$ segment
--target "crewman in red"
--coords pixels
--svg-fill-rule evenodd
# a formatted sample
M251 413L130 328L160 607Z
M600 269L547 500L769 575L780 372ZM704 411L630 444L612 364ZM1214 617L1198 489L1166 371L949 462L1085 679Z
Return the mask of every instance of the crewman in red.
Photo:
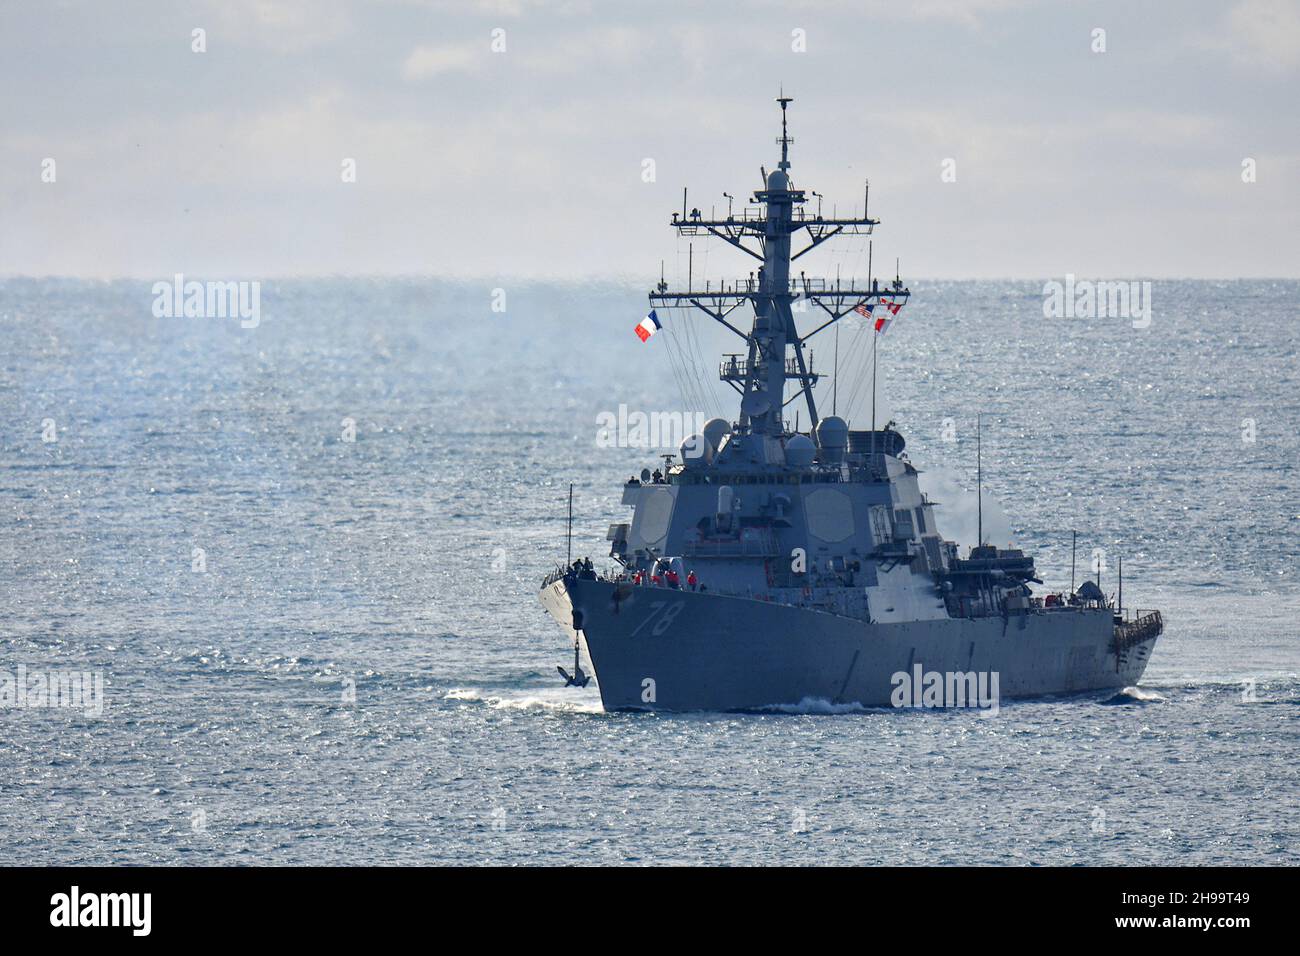
M688 572L687 583L691 590L696 591L698 584L698 579L693 569Z
M662 580L657 567L653 571L650 580L652 585L657 587L662 585Z
M677 571L671 568L666 573L667 582L669 587L674 589L678 589L680 585L679 576Z
M643 576L641 570L637 570L633 576L633 584L637 586L641 585L643 580Z

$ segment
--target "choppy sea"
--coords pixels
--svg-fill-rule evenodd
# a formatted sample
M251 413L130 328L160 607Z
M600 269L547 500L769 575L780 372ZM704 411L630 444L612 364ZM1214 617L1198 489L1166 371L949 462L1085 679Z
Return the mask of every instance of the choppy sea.
M1100 564L1107 592L1123 559L1125 605L1162 609L1168 627L1140 684L1123 692L1004 704L995 719L963 711L862 712L811 700L773 714L604 715L595 689L563 689L554 668L571 652L535 599L538 580L564 556L566 489L575 482L575 551L602 561L622 482L669 449L623 447L598 432L600 412L732 412L712 366L729 333L670 313L665 332L643 345L631 332L645 309L644 290L630 286L333 279L263 282L257 328L218 318L155 318L151 282L4 279L0 289L0 674L86 671L102 677L104 712L25 706L0 708L0 843L5 863L525 864L654 863L1294 864L1300 861L1300 282L1153 281L1149 326L1122 317L1045 319L1042 282L913 282L914 299L879 346L878 416L895 420L941 508L941 530L970 543L975 412L983 412L984 473L995 535L1033 552L1049 588L1069 585L1072 531L1078 531L1080 576ZM815 394L861 428L869 414L870 334L848 324L817 336L815 367L841 374Z

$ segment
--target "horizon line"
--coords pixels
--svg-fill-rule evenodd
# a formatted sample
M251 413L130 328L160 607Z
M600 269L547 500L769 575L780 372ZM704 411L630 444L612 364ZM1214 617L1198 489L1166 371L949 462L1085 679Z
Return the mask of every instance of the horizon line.
M553 276L518 273L413 273L409 272L303 273L254 274L237 271L215 273L206 271L102 275L63 273L0 273L0 283L15 281L78 281L104 283L165 281L179 274L203 277L211 281L301 282L322 280L383 281L441 281L461 283L518 282L556 284L585 283L615 285L635 285L645 281L652 287L657 280L648 274L647 280L632 276L616 276L581 274ZM1055 281L1067 275L1086 281L1253 281L1298 282L1300 275L1204 275L1110 274L1063 272L1049 275L916 276L904 282L1022 282ZM856 275L845 280L866 278Z

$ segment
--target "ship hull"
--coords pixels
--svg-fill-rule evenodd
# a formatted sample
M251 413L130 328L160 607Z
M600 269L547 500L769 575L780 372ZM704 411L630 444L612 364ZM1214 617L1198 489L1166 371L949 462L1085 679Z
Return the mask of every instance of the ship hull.
M877 624L816 610L739 597L664 588L636 587L592 579L559 580L546 585L539 594L544 607L581 645L594 673L605 710L731 711L805 705L811 701L878 707L898 706L901 698L919 706L922 698L901 697L899 674L996 674L996 698L1002 700L1076 693L1135 685L1144 671L1156 638L1116 652L1112 612L1105 608L1014 614L1002 617Z

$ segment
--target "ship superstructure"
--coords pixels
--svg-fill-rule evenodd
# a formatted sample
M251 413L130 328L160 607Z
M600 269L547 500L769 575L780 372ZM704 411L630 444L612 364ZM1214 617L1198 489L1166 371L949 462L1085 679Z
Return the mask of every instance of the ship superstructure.
M912 294L898 276L884 286L871 278L863 288L791 274L792 262L836 236L871 234L880 221L867 216L829 219L806 211L807 193L791 183L787 110L792 98L782 96L781 159L752 198L757 207L709 220L697 210L672 215L680 235L717 237L761 262L751 279L677 291L662 280L650 294L651 305L697 307L744 341L742 350L721 363L718 376L740 396L737 420L713 419L686 440L667 469L628 480L621 498L633 517L608 529L617 572L599 575L589 564L565 565L543 583L541 601L588 657L606 709L735 710L799 704L810 700L878 706L897 704L899 674L995 675L1000 696L1007 698L1126 686L1139 680L1163 624L1158 612L1119 615L1092 582L1060 601L1035 598L1029 585L1039 583L1032 556L979 542L965 557L940 533L934 505L921 490L902 435L891 426L852 431L841 417L818 415L808 342L846 316L902 305ZM798 400L807 408L808 430L791 429L785 409ZM814 320L800 333L793 304L801 298ZM743 329L744 309L752 309L752 323Z

